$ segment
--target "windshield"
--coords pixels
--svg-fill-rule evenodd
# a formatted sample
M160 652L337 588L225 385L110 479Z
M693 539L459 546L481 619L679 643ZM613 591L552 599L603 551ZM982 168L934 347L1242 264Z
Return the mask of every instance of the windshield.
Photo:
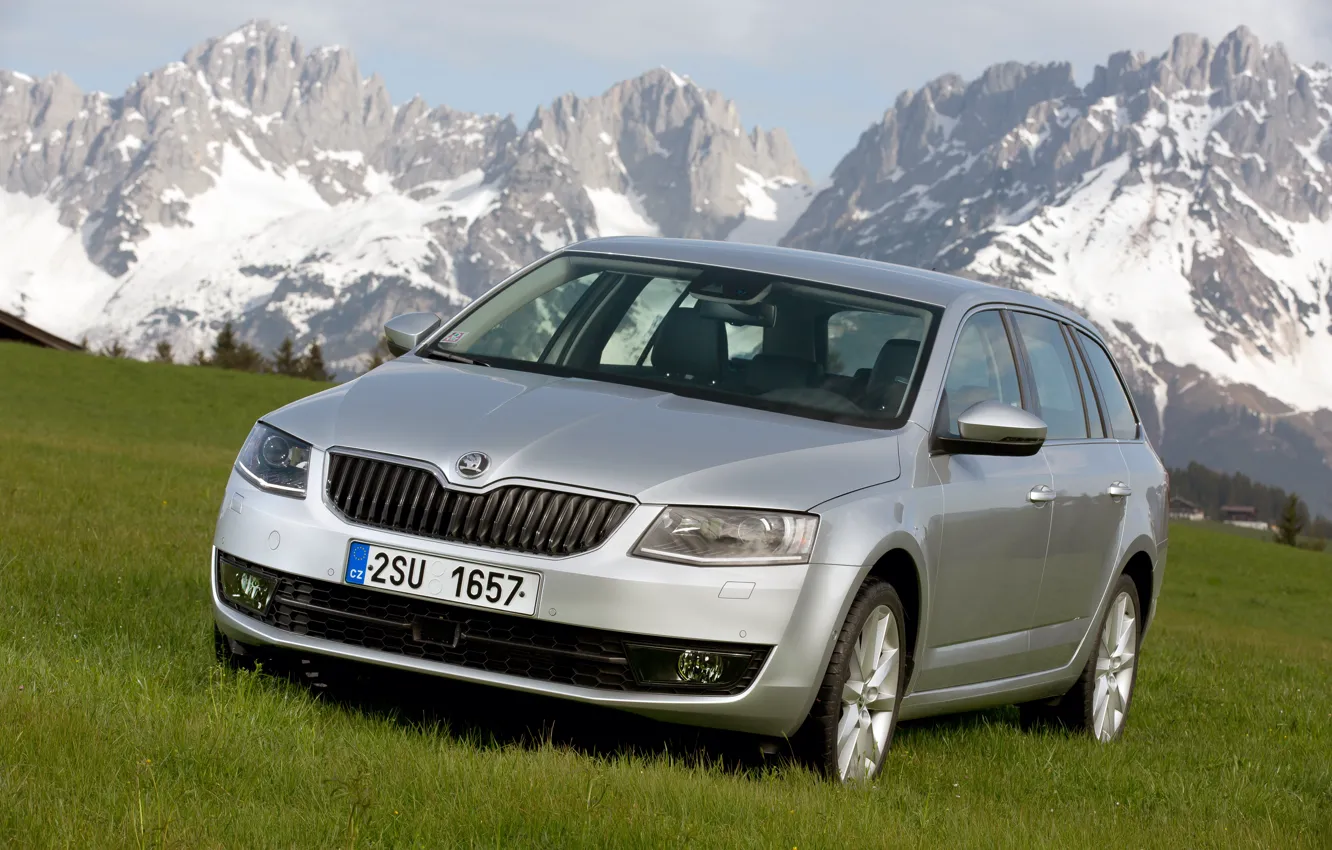
M465 358L500 367L637 385L733 404L820 419L879 427L897 427L909 412L938 319L939 308L891 298L729 269L570 254L552 259L499 290L418 353L424 357Z

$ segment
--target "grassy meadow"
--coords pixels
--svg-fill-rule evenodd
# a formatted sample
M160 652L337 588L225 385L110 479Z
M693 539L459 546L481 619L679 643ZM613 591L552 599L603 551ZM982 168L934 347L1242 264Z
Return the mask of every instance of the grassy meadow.
M0 343L0 845L18 847L704 847L808 848L913 846L1332 847L1332 557L1200 528L1175 527L1160 614L1144 651L1130 725L1122 743L1107 747L1052 731L1022 733L1013 708L903 724L881 780L843 789L792 765L764 763L749 738L661 725L622 714L408 676L389 676L372 688L319 693L283 677L225 672L213 660L206 557L228 467L255 417L321 386L293 379L115 360Z

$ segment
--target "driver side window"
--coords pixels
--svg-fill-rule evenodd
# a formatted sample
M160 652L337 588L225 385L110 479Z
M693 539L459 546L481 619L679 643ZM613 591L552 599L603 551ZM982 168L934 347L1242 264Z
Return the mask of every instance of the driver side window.
M997 401L1017 407L1022 407L1016 363L1008 336L999 311L988 311L974 315L966 321L959 335L948 370L939 412L939 419L944 436L959 437L957 418L960 413L981 401Z

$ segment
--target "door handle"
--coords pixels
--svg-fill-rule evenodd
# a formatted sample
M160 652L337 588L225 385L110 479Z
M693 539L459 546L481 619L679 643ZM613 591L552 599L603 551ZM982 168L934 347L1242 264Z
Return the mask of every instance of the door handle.
M1032 488L1028 494L1028 500L1033 503L1040 504L1053 501L1056 497L1055 491L1047 485L1042 484Z
M1126 485L1123 482L1117 481L1108 486L1107 493L1113 498L1121 498L1131 496L1131 488Z

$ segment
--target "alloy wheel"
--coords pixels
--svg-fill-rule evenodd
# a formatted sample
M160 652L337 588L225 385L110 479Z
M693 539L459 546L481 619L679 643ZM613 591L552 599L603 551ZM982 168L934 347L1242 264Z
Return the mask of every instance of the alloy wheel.
M840 717L837 729L837 765L842 781L867 778L873 775L887 746L897 705L897 690L901 657L896 618L889 606L881 605L871 611L859 634L849 664L850 670L842 691Z
M1123 727L1133 686L1138 634L1136 605L1128 593L1120 592L1113 602L1105 620L1099 641L1093 695L1093 732L1099 741L1112 741Z

